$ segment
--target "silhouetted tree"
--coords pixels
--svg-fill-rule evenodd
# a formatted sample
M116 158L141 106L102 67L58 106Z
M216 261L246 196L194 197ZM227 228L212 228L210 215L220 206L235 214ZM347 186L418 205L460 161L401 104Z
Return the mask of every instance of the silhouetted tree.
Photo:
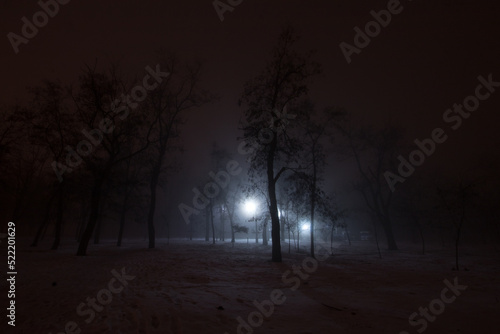
M318 196L318 210L320 214L323 219L323 221L329 232L330 238L330 247L332 255L333 253L333 245L334 233L335 229L340 228L346 229L345 222L345 218L347 215L347 210L339 208L337 201L335 196L331 197L327 196L323 194L323 196Z
M359 173L359 179L354 183L354 187L361 195L368 210L372 213L374 218L380 223L384 230L387 241L388 250L398 250L393 231L393 225L391 217L391 210L393 195L384 178L384 172L391 169L396 160L396 156L399 152L399 141L401 136L398 130L391 126L386 126L379 130L375 130L359 126L352 126L353 119L347 118L339 127L346 139L351 154L355 161L356 166Z
M296 143L290 135L288 123L287 106L291 106L299 99L307 95L309 82L312 76L319 73L319 66L310 59L310 54L303 55L296 51L297 34L289 26L280 35L277 46L273 49L272 58L263 71L254 79L247 82L240 103L246 104L245 121L243 128L246 147L252 150L253 157L249 173L265 173L267 181L267 191L270 204L269 209L272 225L272 262L281 262L280 228L276 190L276 184L289 165L294 161L293 153L297 153ZM283 166L276 172L277 162Z
M47 171L48 177L44 178L49 185L45 212L31 246L36 246L43 232L47 228L55 200L56 212L55 236L51 249L57 249L60 243L63 221L64 210L68 205L68 197L65 190L68 186L68 180L62 178L57 164L57 160L62 160L66 154L65 145L72 136L71 132L74 128L74 111L71 107L71 102L67 91L62 84L56 81L44 80L41 85L30 89L31 97L27 110L19 115L30 132L29 136L30 146L40 148L45 155L50 167ZM45 167L45 164L39 161L39 167Z
M150 200L148 215L148 226L149 248L155 248L155 232L154 221L156 209L157 190L164 167L175 160L168 160L168 154L174 145L173 141L179 136L179 127L183 122L184 113L189 110L204 105L214 98L200 87L201 69L201 64L181 64L175 56L160 55L160 62L162 71L167 72L168 76L148 95L147 107L153 118L152 144L150 148L151 177L149 182Z
M310 210L309 208L310 220L310 247L311 257L315 258L314 236L315 234L315 215L318 198L324 195L321 188L323 179L322 175L326 164L325 142L328 137L333 138L331 132L334 122L338 122L345 115L342 111L331 108L326 109L320 115L316 115L314 105L308 100L300 107L307 111L308 118L302 125L303 136L302 137L302 161L306 166L305 171L299 173L305 180L308 185L309 198Z
M462 230L470 214L470 210L474 205L474 200L476 196L475 189L476 183L461 179L456 183L450 183L442 185L437 185L436 191L437 195L440 200L440 207L446 211L449 220L454 228L455 250L455 270L460 270L459 265L459 247L462 234Z
M73 93L79 125L94 132L87 132L93 137L95 146L92 152L81 157L81 164L88 172L92 185L90 199L90 214L78 248L77 255L86 255L88 244L98 221L101 203L103 187L112 173L115 167L125 160L144 151L148 146L148 140L151 130L150 126L144 122L145 116L133 112L138 103L120 99L120 95L130 91L125 82L114 67L106 72L99 72L94 68L87 66L82 76L77 91ZM99 134L95 129L101 130Z

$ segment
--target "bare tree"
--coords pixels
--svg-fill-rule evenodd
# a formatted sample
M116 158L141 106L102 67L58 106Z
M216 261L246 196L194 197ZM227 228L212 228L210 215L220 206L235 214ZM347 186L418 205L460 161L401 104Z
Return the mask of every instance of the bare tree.
M303 173L295 172L286 177L286 182L288 186L286 190L287 192L286 197L290 205L289 213L288 216L292 216L287 221L287 225L289 233L297 234L297 250L300 250L300 235L301 231L300 220L310 212L310 193L303 190L309 188L309 180L303 176Z
M307 94L309 81L313 75L319 73L319 66L310 60L310 55L302 55L296 51L297 36L291 27L284 29L279 38L278 44L273 51L272 58L260 75L254 79L247 82L240 103L246 104L245 121L243 128L245 141L251 148L259 147L254 152L250 172L264 172L267 180L267 190L270 204L269 209L272 225L272 262L281 262L280 226L276 190L276 185L281 176L293 159L292 152L295 151L292 139L289 135L286 105L291 105ZM275 170L278 161L282 163L282 167L277 171ZM264 136L265 140L261 140Z
M74 126L74 115L69 102L69 96L66 90L61 83L54 81L44 80L40 86L31 88L30 92L32 96L29 102L27 109L18 115L22 118L26 128L30 129L29 138L29 146L35 147L45 154L51 168L47 170L48 178L43 178L43 181L50 183L45 212L31 246L36 246L42 234L47 228L53 208L54 200L56 205L56 220L54 241L51 248L56 250L60 243L63 221L64 211L68 201L68 197L65 193L68 181L60 178L56 172L57 180L53 177L58 168L56 161L63 158L65 151L65 143L71 135L70 131ZM38 161L38 166L43 168L46 167L45 162Z
M157 189L160 183L160 179L166 165L172 163L173 159L168 160L168 154L175 144L174 140L179 137L179 127L183 122L183 116L185 112L209 102L214 97L200 88L201 68L201 63L189 64L181 64L175 56L160 55L160 62L162 70L170 74L159 84L149 96L147 106L149 112L153 118L152 144L150 148L150 162L151 166L149 187L150 193L150 199L148 217L149 248L155 248L155 229L154 225L157 197Z
M368 210L373 214L375 218L382 226L387 240L387 245L389 250L396 250L398 249L393 230L393 226L391 215L393 193L387 185L383 175L384 171L390 169L396 159L396 155L399 151L399 142L401 135L397 129L389 125L379 130L375 130L352 125L352 119L347 118L339 127L347 141L347 145L354 160L359 174L359 180L354 183L354 187L361 195Z
M310 247L311 257L315 258L314 236L315 234L315 216L318 198L324 195L321 188L323 179L322 176L326 163L325 142L328 137L332 138L331 129L334 123L344 117L344 113L340 110L332 108L327 108L321 115L316 115L314 106L310 101L306 101L301 107L307 111L308 119L302 124L303 132L302 141L303 155L302 160L307 166L306 171L299 173L305 180L308 185L310 210L309 209L310 219Z
M425 179L415 176L412 183L407 184L395 201L395 208L401 218L409 220L411 224L412 228L416 229L420 238L421 244L421 253L425 254L426 250L426 246L424 224L431 219L431 217L435 210L433 210L434 204L434 198L428 195L433 192L433 185L427 185Z
M470 214L470 209L474 204L474 200L477 195L476 194L474 188L477 184L474 182L467 182L461 178L457 184L438 185L436 189L438 198L440 199L440 207L444 209L454 229L455 238L455 270L460 270L459 263L459 247L463 228Z
M345 222L345 218L347 215L347 210L339 208L336 198L336 196L329 196L323 195L318 198L318 206L319 212L323 220L325 225L329 231L330 237L330 250L333 255L333 249L334 231L339 228L343 228L347 231L347 227Z
M144 151L148 147L151 128L144 121L144 116L133 113L129 108L133 109L137 106L120 99L119 95L129 91L125 82L114 67L106 72L99 72L93 67L87 66L81 78L78 89L73 95L79 124L87 129L93 129L94 133L87 132L94 137L95 147L93 152L84 156L80 156L82 168L86 170L91 181L90 208L89 217L78 248L77 255L81 256L86 255L88 244L98 222L103 191L105 184L115 168L122 162ZM75 146L79 145L74 141Z

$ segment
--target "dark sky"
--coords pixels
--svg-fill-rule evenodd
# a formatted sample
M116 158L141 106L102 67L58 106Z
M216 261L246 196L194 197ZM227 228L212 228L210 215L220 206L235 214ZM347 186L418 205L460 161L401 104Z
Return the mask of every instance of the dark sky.
M355 26L363 27L372 18L369 11L386 9L388 1L300 1L296 0L256 1L245 0L231 12L226 12L224 22L220 21L210 0L184 1L74 1L61 6L58 14L15 54L6 35L10 32L20 34L23 15L30 19L40 8L36 1L0 1L0 30L4 35L0 50L2 104L10 104L25 97L25 87L39 83L42 78L58 78L68 81L75 80L84 63L115 61L140 74L145 66L155 64L154 51L160 48L176 51L183 57L197 57L204 60L206 87L221 96L220 101L191 114L189 123L185 127L186 169L185 176L194 178L209 171L205 165L212 141L216 140L236 154L237 125L243 110L238 108L237 101L245 81L256 75L263 67L282 27L287 23L293 24L302 35L301 47L318 50L316 59L323 65L323 73L311 88L311 95L319 105L338 105L363 117L367 122L380 123L390 120L406 129L410 146L413 139L427 137L434 128L445 126L441 117L445 110L474 92L478 76L491 74L500 82L500 44L498 36L500 29L500 6L497 1L449 0L401 0L402 10L359 55L353 55L352 64L347 64L339 47L342 41L353 44ZM497 154L500 98L500 88L455 132L428 164L437 166L445 160L447 168L452 169L476 159L483 159Z

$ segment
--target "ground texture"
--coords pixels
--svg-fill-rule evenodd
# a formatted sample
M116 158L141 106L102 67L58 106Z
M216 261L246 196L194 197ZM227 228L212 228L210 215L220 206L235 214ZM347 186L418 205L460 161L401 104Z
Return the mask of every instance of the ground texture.
M464 248L461 261L467 270L453 271L454 259L453 252L447 249L430 249L427 255L418 255L418 244L398 252L384 252L381 260L370 242L359 242L352 245L335 244L334 254L317 263L317 268L306 252L288 254L288 245L283 245L283 263L270 263L270 246L241 243L234 245L220 242L214 245L200 241L159 241L157 249L144 249L146 242L128 241L126 246L118 248L109 243L90 247L88 257L75 257L76 245L66 241L58 252L29 248L26 241L20 240L17 247L16 327L7 327L7 333L78 333L78 328L83 333L263 333L315 333L420 333L460 333L497 332L500 327L500 258L498 249L478 248ZM87 301L98 297L108 303L91 318ZM415 316L413 326L408 322L411 314L431 305L438 315ZM442 290L447 287L445 280L462 286L457 295L450 290L444 294L449 303L440 302ZM283 291L279 305L270 306L271 294ZM128 276L124 284L114 278L124 274ZM2 279L1 294L7 294L6 282ZM115 293L107 292L111 279ZM254 302L264 305L260 314ZM299 274L292 273L294 267L301 269ZM82 307L79 316L77 308L83 303Z

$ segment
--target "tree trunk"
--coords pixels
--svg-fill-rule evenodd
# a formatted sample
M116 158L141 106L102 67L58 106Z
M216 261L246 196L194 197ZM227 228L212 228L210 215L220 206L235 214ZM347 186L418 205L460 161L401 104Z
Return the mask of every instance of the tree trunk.
M333 242L334 232L334 228L332 225L330 236L331 244L330 246L331 250L331 254L333 254Z
M300 228L299 224L297 224L298 228L297 229L297 251L300 251Z
M96 179L92 191L91 195L89 220L86 227L81 240L78 247L77 256L85 256L87 251L88 245L91 238L98 219L100 203L102 188L104 181L107 176L107 171L101 176Z
M29 185L32 181L25 180L21 190L20 190L18 195L16 198L12 213L12 221L17 223L25 212L24 208L25 204L25 199L28 191Z
M377 225L376 227L377 222L375 218L372 216L371 218L373 226L375 237L377 249L379 256L379 258L382 258L382 254L381 253L379 243L378 236Z
M285 224L286 220L285 217L280 217L280 225L281 223L280 231L281 241L285 242ZM282 209L281 211L283 211Z
M170 239L170 223L167 219L166 227L167 225L167 245L169 245Z
M77 242L80 243L82 239L83 234L85 229L85 223L87 222L89 215L89 209L83 202L81 207L82 211L81 212L81 216L78 224L77 233Z
M345 231L348 239L349 245L350 247L351 245L351 241L349 233L346 226L344 226Z
M193 223L190 223L189 226L189 240L192 241L193 237L193 233L194 229L193 227Z
M227 204L227 198L224 198L224 204L226 208L228 215L229 220L231 229L231 242L233 245L234 247L235 239L234 223L233 219L234 207L233 208L233 213L231 213L231 212L228 205Z
M379 215L379 219L384 229L385 235L386 235L387 241L388 250L398 250L398 246L397 246L393 232L392 225L392 223L390 219L387 215L381 216L383 215Z
M148 216L148 229L149 243L148 248L155 248L155 236L154 219L156 208L157 192L157 188L159 177L161 166L161 160L153 169L150 184L150 202Z
M57 250L60 244L61 237L61 233L63 221L64 203L64 193L63 188L61 185L58 189L58 201L56 219L55 237L51 249L53 250Z
M48 224L50 215L50 207L48 207L43 219L40 224L35 236L30 246L31 247L37 247L41 236L42 232L47 224Z
M298 252L300 248L300 232L299 215L297 211L296 215L296 219L297 233L297 242L296 247ZM294 237L294 242L295 240L295 235Z
M264 219L263 224L263 234L262 232L263 245L267 246L268 245L267 228L267 220Z
M51 195L47 202L44 217L37 231L33 241L30 247L37 247L39 241L43 231L48 223L50 219L50 214L52 207L53 202L58 192L57 188Z
M255 223L255 234L256 244L258 244L258 225L257 220L254 216L253 219Z
M214 222L213 207L212 202L211 202L209 207L210 217L211 224L212 228L212 243L214 244L216 243L215 236L215 229Z
M207 242L209 241L210 225L209 208L207 205L205 212L206 221L205 232L205 241Z
M220 210L221 229L221 240L224 241L225 241L225 220L223 207L222 204L220 208L221 212Z
M281 246L280 231L280 223L278 213L276 193L276 182L274 172L274 161L277 144L277 133L273 131L273 139L271 143L267 158L267 172L268 192L270 205L269 209L271 218L272 226L272 262L282 262Z
M122 244L124 229L126 221L126 213L128 208L128 204L129 192L127 188L126 193L122 204L122 208L120 213L119 230L117 242L117 245L119 248Z
M122 242L124 229L126 218L125 212L122 211L120 214L119 231L117 241L117 247L121 247L122 246Z
M314 142L312 149L312 163L313 171L311 189L311 196L310 227L310 231L311 253L311 257L315 259L315 247L314 243L315 223L314 219L315 217L316 194L317 184L317 172L316 149L316 145Z
M291 252L291 238L290 231L290 227L288 224L288 241L289 247L288 246L289 253L288 251L289 255Z
M463 211L462 216L462 218L461 216L459 225L457 228L457 232L455 242L455 250L456 270L459 271L459 245L461 233L461 229L465 220L465 214Z
M100 236L102 225L102 212L99 213L98 218L96 226L94 233L94 244L99 244L100 242Z
M422 246L422 255L426 254L425 253L425 242L423 230L418 218L415 218L415 223L418 229L421 240Z
M311 216L310 229L310 233L311 251L311 257L314 258L315 258L314 233L315 229L314 216L314 205L312 205Z

